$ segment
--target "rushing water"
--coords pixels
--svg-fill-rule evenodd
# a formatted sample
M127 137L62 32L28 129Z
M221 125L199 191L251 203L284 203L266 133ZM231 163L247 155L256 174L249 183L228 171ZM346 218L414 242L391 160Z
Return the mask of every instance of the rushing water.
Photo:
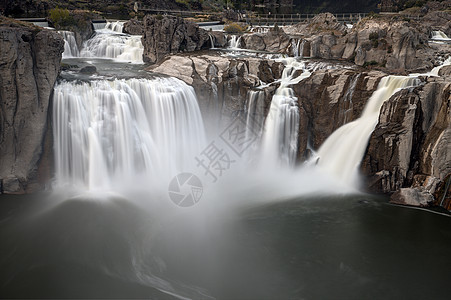
M360 118L352 122L346 124L335 131L322 145L318 151L319 161L319 166L328 173L333 175L341 180L345 184L354 186L358 184L358 168L362 159L372 132L377 124L381 106L387 100L398 90L407 87L416 85L420 82L416 77L402 76L387 76L382 79L377 89L368 101Z
M65 33L65 62L82 67L93 63L98 68L95 75L80 74L72 70L63 72L54 90L52 113L55 151L55 176L52 194L0 197L0 298L84 298L303 299L434 299L447 298L451 244L451 218L446 215L388 205L385 200L359 193L355 188L356 172L370 135L376 124L381 105L398 89L417 84L416 77L390 76L383 78L359 119L343 126L330 136L318 152L319 164L295 168L300 117L297 99L291 87L309 76L314 69L324 67L320 64L307 64L295 58L277 58L286 65L265 117L265 91L257 89L249 92L244 109L245 138L258 137L247 155L232 158L219 146L212 147L227 130L211 141L204 136L205 127L193 88L177 79L147 74L140 65L125 62L143 63L140 37L121 34L123 22L98 25L95 36L77 53L70 33ZM209 181L208 172L199 172L200 155L219 158L216 162L229 162L229 167L217 181ZM192 194L201 190L202 200L192 207L181 208L169 199L168 192ZM188 185L177 176L178 191L171 190L170 179L182 172L193 172L201 178L203 187ZM344 100L349 102L359 76L355 77ZM302 43L296 42L294 54L302 55ZM237 49L241 44L236 35L230 46ZM437 68L428 75L437 75ZM216 170L224 171L218 163Z
M58 186L73 185L79 189L90 190L94 189L107 190L118 189L120 185L129 185L135 183L137 178L151 181L162 177L167 179L192 166L188 163L194 155L200 152L205 143L204 129L194 90L178 79L170 78L157 78L152 80L142 79L116 80L112 81L96 80L89 83L63 82L55 86L53 114L54 118L55 160L56 179ZM182 154L179 149L184 149Z

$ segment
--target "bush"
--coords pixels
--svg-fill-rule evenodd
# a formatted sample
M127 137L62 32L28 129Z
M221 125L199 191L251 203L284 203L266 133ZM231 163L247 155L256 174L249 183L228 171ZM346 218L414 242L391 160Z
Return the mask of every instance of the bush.
M56 7L58 8L51 9L49 18L52 23L54 24L55 28L59 29L60 28L66 26L74 25L74 20L72 16L70 16L69 12L67 9L63 9Z
M230 23L224 27L224 32L229 33L242 33L247 29L236 23Z
M374 60L366 62L363 64L364 69L365 68L371 66L376 66L379 64L375 61Z

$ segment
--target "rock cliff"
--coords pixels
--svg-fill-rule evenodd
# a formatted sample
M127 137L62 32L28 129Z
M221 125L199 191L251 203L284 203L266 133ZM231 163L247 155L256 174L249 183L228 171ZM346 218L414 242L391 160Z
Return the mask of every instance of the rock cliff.
M163 17L147 15L143 20L144 26L144 31L142 41L144 48L143 58L145 62L155 63L162 60L166 55L181 52L189 52L197 50L206 49L210 48L210 39L206 31L193 22L177 17Z
M393 96L382 106L378 124L371 137L365 158L362 163L362 170L368 177L368 186L374 192L394 193L391 200L396 203L425 206L433 204L441 205L450 210L451 206L450 191L445 192L445 186L451 174L451 96L451 79L448 75L444 77L430 77L424 85L415 88L402 90Z
M48 124L48 112L50 95L59 72L61 56L64 46L64 41L58 33L33 26L20 24L1 17L0 22L0 157L0 180L3 193L21 193L35 189L35 182L39 163L43 150L44 139Z

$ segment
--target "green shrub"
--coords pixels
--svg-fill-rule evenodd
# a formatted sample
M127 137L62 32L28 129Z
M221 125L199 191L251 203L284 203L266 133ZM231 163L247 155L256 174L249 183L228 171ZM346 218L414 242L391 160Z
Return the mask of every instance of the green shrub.
M49 18L52 23L54 24L55 28L59 29L60 28L66 26L74 25L74 20L72 16L70 16L69 12L67 9L63 9L56 7L58 8L51 9Z
M365 68L371 66L376 66L379 64L375 61L374 60L366 62L363 64L363 68L364 66Z
M379 36L378 32L372 32L369 34L369 38L371 41L378 40Z
M229 33L241 33L245 31L247 29L236 23L230 23L224 27L224 32Z

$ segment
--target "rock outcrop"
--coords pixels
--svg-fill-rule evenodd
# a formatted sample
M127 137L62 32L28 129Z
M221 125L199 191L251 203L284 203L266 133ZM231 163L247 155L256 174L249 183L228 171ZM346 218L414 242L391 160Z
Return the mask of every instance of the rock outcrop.
M290 44L290 38L283 30L276 28L270 30L266 33L255 33L243 35L242 40L244 43L243 48L254 50L263 51L274 52L285 53Z
M451 209L451 191L445 191L445 185L451 174L451 96L451 82L450 77L429 77L425 85L414 88L402 90L390 98L382 107L379 122L371 137L365 158L362 163L362 170L368 177L368 187L375 192L391 193L396 192L392 197L392 202L421 206L431 205L435 200L437 205L442 204L446 209Z
M139 21L134 19L130 19L129 21L125 22L123 28L123 32L128 34L135 35L142 35L144 31L144 27L142 22Z
M428 40L431 29L416 21L404 19L398 16L394 17L370 17L362 20L349 31L339 24L333 16L329 14L318 15L311 23L294 25L285 29L288 33L297 35L305 42L303 56L312 58L335 59L342 59L351 61L360 66L372 65L387 69L391 72L422 71L431 68L435 63L435 57L436 49L429 47ZM320 18L327 21L322 25L314 20Z
M0 25L0 161L0 179L3 193L20 193L32 191L36 188L34 184L37 178L38 164L42 156L44 140L48 124L48 112L50 95L59 72L61 56L64 48L64 42L61 36L56 32L29 25L20 24L5 18L0 18Z
M308 78L293 86L293 90L298 98L300 109L305 111L304 118L306 119L307 127L299 129L299 157L302 161L307 158L307 140L314 149L318 149L329 136L337 129L343 125L360 117L367 101L371 95L377 88L379 81L385 74L381 72L374 71L370 72L362 72L351 69L341 69L321 70L315 72Z
M176 77L184 81L188 84L194 87L199 101L199 105L204 118L208 122L213 122L219 126L227 124L238 114L243 112L248 91L253 88L259 85L261 80L265 79L265 82L272 82L281 77L281 71L280 63L258 58L249 58L243 59L223 57L214 53L202 54L200 53L191 55L187 54L172 55L159 64L149 67L152 71ZM268 110L271 98L276 86L271 86L265 89L266 97L266 108Z
M144 48L143 58L145 62L155 63L162 60L166 55L181 52L188 52L210 48L210 39L206 31L193 22L177 17L163 17L147 15L143 20L144 26L144 31L142 41Z

